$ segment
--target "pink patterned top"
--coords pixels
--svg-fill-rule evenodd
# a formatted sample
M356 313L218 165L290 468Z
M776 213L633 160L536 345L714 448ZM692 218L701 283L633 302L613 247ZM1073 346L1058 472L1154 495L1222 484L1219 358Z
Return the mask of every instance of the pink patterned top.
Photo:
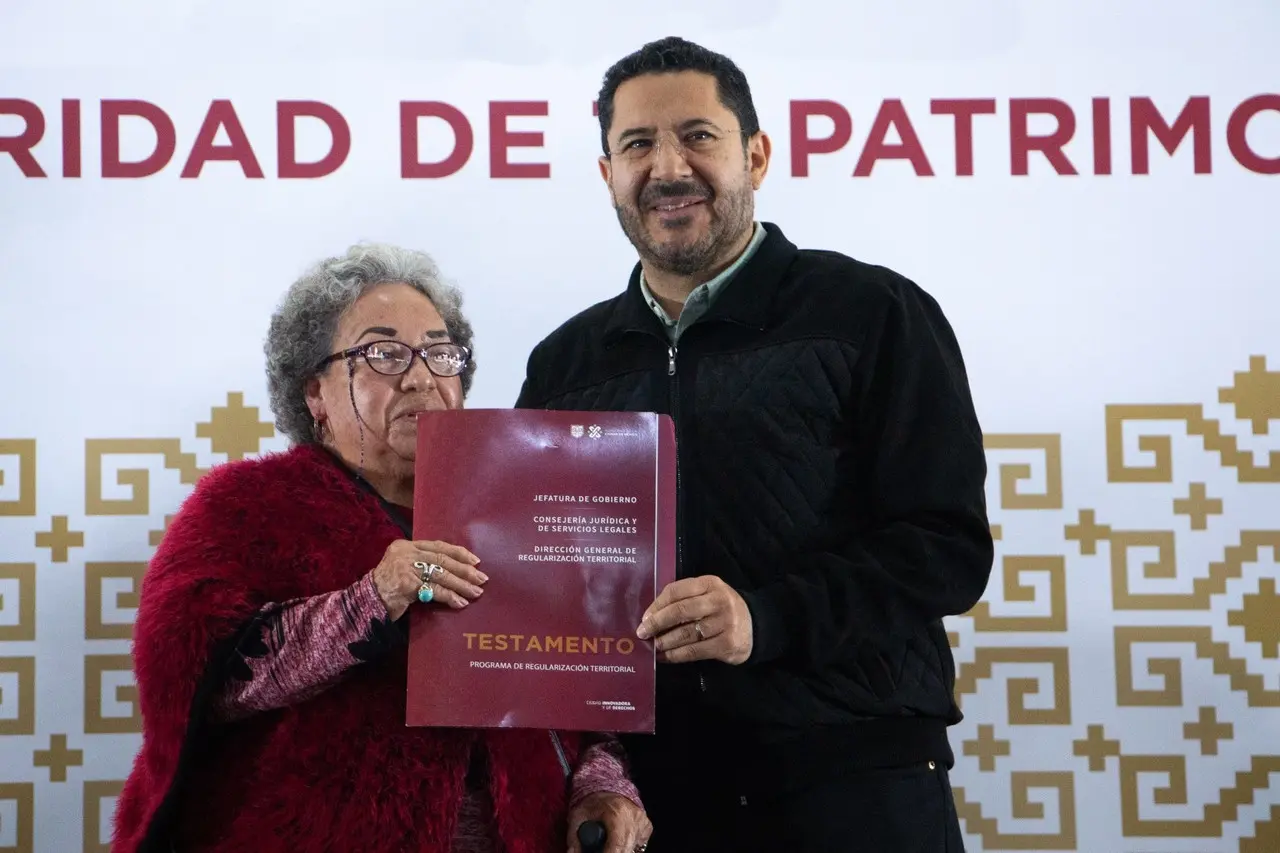
M214 705L214 716L223 721L238 720L259 712L302 702L340 681L352 666L373 659L397 640L372 627L387 616L371 572L350 587L327 594L267 605L259 612L259 627L241 643L228 681ZM638 791L629 780L623 750L615 737L598 734L584 751L573 773L570 809L592 793L607 792L623 795L642 807ZM482 754L474 753L451 853L501 853Z

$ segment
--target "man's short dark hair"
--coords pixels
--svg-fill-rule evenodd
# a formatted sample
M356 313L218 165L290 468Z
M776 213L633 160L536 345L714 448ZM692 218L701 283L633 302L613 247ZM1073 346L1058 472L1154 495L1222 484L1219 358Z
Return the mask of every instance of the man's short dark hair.
M610 154L608 134L613 118L614 97L619 86L628 80L647 74L693 71L711 75L716 79L718 96L722 104L734 114L739 124L744 143L759 130L759 122L746 76L736 64L728 57L681 38L672 36L648 43L616 63L606 71L597 100L602 145L605 155Z

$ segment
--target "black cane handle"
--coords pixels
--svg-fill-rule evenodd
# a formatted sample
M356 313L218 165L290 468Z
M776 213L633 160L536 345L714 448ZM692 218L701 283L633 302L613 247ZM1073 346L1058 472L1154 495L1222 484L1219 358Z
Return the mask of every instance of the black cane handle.
M577 838L581 847L582 853L603 853L607 839L607 832L603 823L594 819L580 824L577 830Z

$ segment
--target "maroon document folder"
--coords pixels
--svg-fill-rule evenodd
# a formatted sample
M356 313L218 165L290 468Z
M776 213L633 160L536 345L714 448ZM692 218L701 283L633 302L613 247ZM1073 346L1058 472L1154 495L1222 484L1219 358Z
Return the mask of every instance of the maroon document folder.
M675 573L675 437L670 417L649 413L600 413L529 410L459 410L419 414L413 537L461 544L481 559L480 568L488 577L482 597L459 611L436 603L411 607L407 716L409 726L550 728L618 732L654 732L656 656L652 641L640 641L635 633L644 612Z

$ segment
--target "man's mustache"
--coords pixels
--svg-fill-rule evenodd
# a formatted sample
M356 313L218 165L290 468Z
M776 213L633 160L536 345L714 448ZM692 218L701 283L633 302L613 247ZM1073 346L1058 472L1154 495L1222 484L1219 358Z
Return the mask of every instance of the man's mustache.
M686 197L710 199L714 196L709 187L690 181L653 183L646 186L642 192L639 200L642 205L650 205L663 198Z

